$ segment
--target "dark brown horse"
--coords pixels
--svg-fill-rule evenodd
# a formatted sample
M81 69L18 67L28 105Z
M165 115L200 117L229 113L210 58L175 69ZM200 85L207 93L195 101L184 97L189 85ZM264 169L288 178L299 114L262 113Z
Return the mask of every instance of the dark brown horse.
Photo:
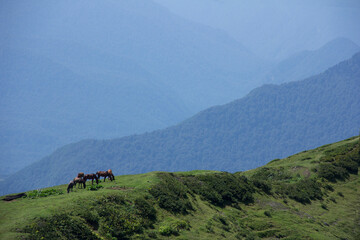
M85 173L81 172L79 173L78 173L77 177L80 178L84 178L84 174Z
M70 180L70 184L69 182L67 189L67 193L69 193L71 189L72 192L73 190L74 185L75 187L75 183L73 179L71 182Z
M115 178L113 174L112 175L112 170L110 169L107 171L99 171L96 173L99 179L101 178L99 177L104 177L104 183L106 179L106 177L110 177L108 178L112 181L116 179Z
M76 177L73 181L74 181L74 183L75 187L77 183L79 183L79 187L81 187L82 184L84 189L86 188L86 180L85 179Z
M92 180L92 185L95 178L96 181L96 184L98 184L98 179L97 175L92 173L93 174L87 174L84 176L84 180L86 181L90 179Z

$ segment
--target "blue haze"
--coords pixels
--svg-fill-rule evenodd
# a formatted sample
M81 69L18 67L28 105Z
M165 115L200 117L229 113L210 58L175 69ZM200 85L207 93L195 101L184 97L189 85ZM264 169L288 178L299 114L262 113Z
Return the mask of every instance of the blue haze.
M256 1L212 1L118 0L61 0L0 0L0 171L6 175L10 174L44 157L63 145L84 139L107 139L141 133L173 125L208 107L226 103L244 96L248 92L264 83L283 82L302 78L300 69L288 79L286 71L281 71L281 66L306 66L291 62L293 54L306 50L316 50L337 37L346 37L344 41L316 56L316 61L322 63L321 68L308 69L307 76L319 73L336 63L349 57L359 49L356 43L360 42L359 32L356 28L359 7L356 1L342 1L286 4L282 1L267 3ZM330 55L335 56L331 61L325 61ZM274 79L274 71L279 77Z

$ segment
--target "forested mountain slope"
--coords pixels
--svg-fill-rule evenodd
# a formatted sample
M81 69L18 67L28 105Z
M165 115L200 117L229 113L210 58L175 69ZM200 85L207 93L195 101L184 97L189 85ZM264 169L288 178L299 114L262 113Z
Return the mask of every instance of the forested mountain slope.
M140 173L157 170L162 171L182 171L196 169L219 170L233 172L250 169L261 165L276 157L284 157L293 153L358 134L360 123L360 103L359 99L360 85L360 52L350 59L335 66L321 74L301 81L279 85L266 85L253 91L245 97L228 104L207 109L180 124L163 130L111 140L87 140L65 146L59 149L49 156L16 173L3 182L1 187L2 193L15 192L62 183L79 171L94 172L110 168L118 174Z
M115 176L115 181L108 181L92 185L89 181L85 189L76 188L66 194L66 184L46 189L40 189L26 192L23 197L10 201L0 201L0 239L156 239L292 239L340 239L357 240L360 234L359 197L360 185L358 171L360 164L360 138L356 136L337 143L328 144L312 150L305 151L283 159L276 159L264 166L249 171L233 173L214 171L196 171L171 173L163 172L153 172L144 174ZM11 197L1 197L9 200Z

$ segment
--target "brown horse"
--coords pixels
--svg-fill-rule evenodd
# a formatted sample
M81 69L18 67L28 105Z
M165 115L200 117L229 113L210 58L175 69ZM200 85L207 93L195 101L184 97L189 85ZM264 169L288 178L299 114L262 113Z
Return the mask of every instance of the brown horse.
M78 182L79 184L79 189L81 186L82 183L84 190L86 187L86 180L82 178L77 177L73 179L75 187Z
M81 172L79 173L78 173L77 177L80 178L84 178L84 174L85 173Z
M93 174L87 174L84 176L84 180L86 181L90 179L92 180L92 185L95 178L96 181L96 184L98 184L98 179L97 175L92 173Z
M112 170L110 169L107 171L99 171L96 173L99 179L101 178L99 177L104 177L104 183L106 179L106 177L110 177L108 178L112 181L116 179L115 178L113 174L112 175Z
M73 190L73 188L75 184L74 180L70 181L70 183L68 185L67 189L67 193L69 193L71 189L72 192Z
M113 174L111 169L110 169L107 171L109 175L112 179L112 180L110 181L115 180L115 178Z

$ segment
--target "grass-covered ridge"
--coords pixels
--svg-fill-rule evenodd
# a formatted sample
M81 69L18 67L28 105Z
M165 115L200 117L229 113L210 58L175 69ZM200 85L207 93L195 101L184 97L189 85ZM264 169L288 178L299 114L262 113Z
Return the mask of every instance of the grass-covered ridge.
M145 174L117 176L115 182L100 182L101 188L85 189L77 189L67 195L65 185L56 186L51 188L27 192L28 197L8 202L0 201L0 239L24 238L29 239L165 239L171 238L184 239L269 239L273 238L296 239L356 239L360 232L360 179L357 171L360 161L359 137L354 137L340 142L323 146L316 149L302 152L284 159L276 159L264 166L253 170L231 174L225 172L203 171L180 172L176 173L154 172Z

